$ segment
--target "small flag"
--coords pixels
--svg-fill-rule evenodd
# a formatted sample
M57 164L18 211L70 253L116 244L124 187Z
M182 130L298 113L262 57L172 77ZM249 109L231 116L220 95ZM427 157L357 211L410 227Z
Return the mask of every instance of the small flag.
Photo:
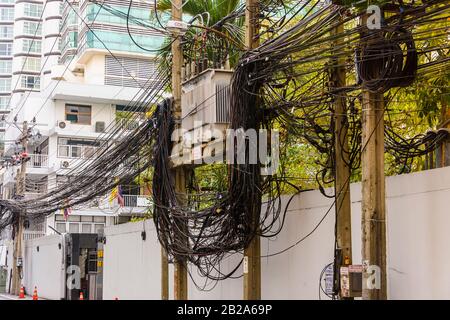
M111 203L113 202L116 197L117 199L118 191L118 186L117 186L113 188L111 192L111 194L109 198L109 202Z
M67 221L69 214L73 213L72 212L72 210L70 206L69 207L69 202L66 198L65 202L67 207L66 207L62 209L63 216L64 214L64 219Z

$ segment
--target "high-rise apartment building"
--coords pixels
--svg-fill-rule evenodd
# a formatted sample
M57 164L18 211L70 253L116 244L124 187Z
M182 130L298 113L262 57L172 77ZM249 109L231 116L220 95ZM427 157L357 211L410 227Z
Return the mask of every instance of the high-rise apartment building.
M130 11L129 29L133 39L129 36L126 24L129 2L118 0L93 1L88 0L0 0L0 119L11 110L20 108L32 92L41 92L52 83L52 68L59 64L64 65L68 72L72 72L77 79L89 83L139 88L155 70L155 64L152 59L153 53L143 49L156 50L163 42L163 37L157 32L143 25L149 22L152 6L148 1L133 1ZM0 140L4 140L5 123L0 121ZM133 40L142 47L136 46Z
M5 61L4 73L0 73L0 94L5 97L3 111L9 113L4 126L5 144L5 166L2 170L1 188L3 199L12 198L15 193L17 166L7 162L18 150L18 145L14 142L19 136L21 123L26 120L40 136L30 141L27 151L30 157L27 164L26 197L32 198L70 180L71 169L82 161L90 161L101 146L103 133L108 126L120 124L123 112L131 112L126 105L135 100L144 87L152 84L156 66L154 50L158 49L164 41L163 35L146 26L150 21L152 2L134 1L130 10L129 35L126 23L129 2L116 0L95 1L53 0L39 1L31 0L1 1L1 7L2 25L10 31L3 31L8 37L0 41L0 55L4 44L4 56L0 56L1 61ZM86 233L95 232L106 225L128 220L131 215L146 212L148 205L148 191L137 184L122 186L124 202L124 207L118 210L117 204L109 202L107 198L101 199L91 207L73 211L67 219L58 211L46 219L44 228L46 233L51 233L54 228L59 232ZM136 125L132 123L122 123L124 129Z

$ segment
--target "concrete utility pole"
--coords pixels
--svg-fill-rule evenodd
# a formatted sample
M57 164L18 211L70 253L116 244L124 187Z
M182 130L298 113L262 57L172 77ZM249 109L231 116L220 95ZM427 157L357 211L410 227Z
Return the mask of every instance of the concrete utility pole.
M363 287L362 298L368 300L381 300L387 299L386 247L386 216L385 193L384 154L384 97L382 93L374 93L367 90L363 90L362 95L362 144L363 148L361 157L362 167L362 250L363 272ZM363 16L362 22L365 27L367 18Z
M177 128L181 127L181 113L182 77L183 53L181 43L181 38L178 36L172 44L172 56L173 61L172 70L172 87L174 102L173 107L173 111L176 121L178 121ZM174 261L175 270L174 271L174 296L176 300L187 300L188 296L187 291L187 263L186 258L179 258ZM182 165L175 168L175 190L178 195L178 203L181 205L187 202L185 197L186 191L186 174L185 169ZM182 21L182 10L183 0L171 0L172 4L172 20L177 21ZM180 238L179 241L186 242L184 235L180 234Z
M22 251L22 243L24 223L21 211L16 228L14 243L13 265L12 276L12 294L18 295L20 291L21 283L20 270L22 267L17 264L18 259L22 259L23 256ZM16 180L16 192L15 194L16 198L23 197L25 193L25 189L26 167L27 166L26 159L22 158L21 166L20 170L17 175ZM27 151L28 141L28 124L25 120L23 123L22 133L20 139L22 147L25 152Z
M259 236L255 236L249 246L244 250L244 300L257 300L261 299L261 245ZM258 37L260 25L259 24L259 0L246 0L245 31L245 44L248 49L258 48L260 42ZM253 223L257 223L259 220L259 216L260 212L255 212L254 215Z
M337 249L340 250L340 265L335 266L335 272L339 272L341 266L352 264L351 216L350 181L351 169L349 166L348 125L346 101L344 92L339 92L334 100L334 114L335 152L335 195L336 199L335 204L336 221L337 229ZM345 56L336 55L333 60L331 79L332 83L331 86L335 88L343 88L346 84ZM332 46L338 51L344 42L344 38L338 36L344 33L344 25L340 24L331 32L337 37ZM341 277L335 277L338 281ZM334 3L338 4L336 0Z

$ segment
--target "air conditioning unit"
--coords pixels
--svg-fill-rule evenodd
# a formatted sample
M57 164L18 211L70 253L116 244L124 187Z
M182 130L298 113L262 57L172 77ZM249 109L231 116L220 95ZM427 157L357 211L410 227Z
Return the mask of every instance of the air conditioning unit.
M105 130L105 122L101 122L99 121L95 123L95 132L98 133L103 133Z
M72 123L69 121L58 121L57 124L58 128L61 129L65 129Z
M60 165L61 169L69 169L70 167L71 166L69 161L65 160L63 161L61 161Z

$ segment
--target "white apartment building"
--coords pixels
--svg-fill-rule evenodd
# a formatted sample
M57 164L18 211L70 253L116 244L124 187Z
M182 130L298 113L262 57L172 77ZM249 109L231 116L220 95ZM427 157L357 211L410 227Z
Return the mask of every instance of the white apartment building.
M13 44L12 55L0 60L11 61L11 75L0 75L0 94L7 98L12 97L7 108L10 113L6 118L5 131L5 161L19 151L16 142L23 122L27 121L34 133L27 150L30 156L27 166L26 185L26 197L31 198L48 191L71 178L67 173L81 161L92 156L101 144L98 139L107 127L120 121L122 112L128 112L127 105L138 96L142 85L150 79L156 67L153 56L133 44L126 30L125 19L116 15L92 2L67 0L28 1L24 0L10 1L0 0L1 6L13 10L14 18L7 26L13 26L14 38L4 42ZM94 233L105 226L128 221L132 216L141 215L149 209L148 191L138 185L122 186L126 207L120 208L116 201L109 203L107 196L91 207L80 210L73 210L66 222L61 212L55 212L39 225L33 226L27 231L30 236L57 232ZM134 39L144 47L156 49L165 41L160 34L130 22L130 29ZM1 189L3 199L13 198L18 166L8 165L2 169ZM136 1L130 14L137 19L149 19L152 8L148 3ZM105 0L107 7L126 13L129 4L115 0ZM11 91L1 93L2 78L11 82ZM132 127L135 123L123 123L124 127Z

